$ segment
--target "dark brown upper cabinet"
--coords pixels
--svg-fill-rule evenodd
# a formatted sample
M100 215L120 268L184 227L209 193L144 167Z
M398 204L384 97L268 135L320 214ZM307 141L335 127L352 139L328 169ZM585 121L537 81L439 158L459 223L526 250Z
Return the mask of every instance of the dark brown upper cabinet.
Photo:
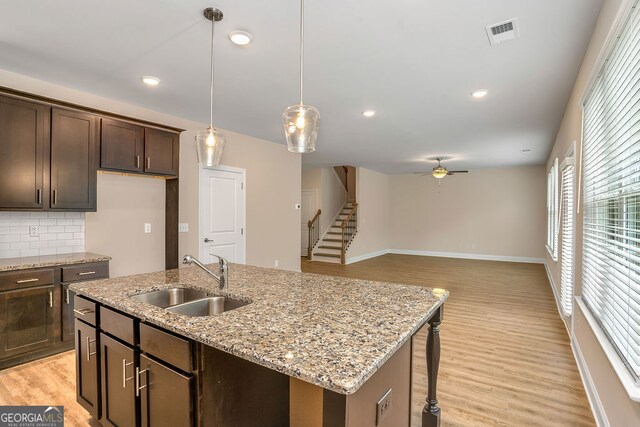
M145 132L144 127L130 123L116 120L103 118L101 130L101 147L100 168L120 171L139 172L143 172L144 148L144 138Z
M84 112L54 108L52 112L51 141L51 180L50 185L51 209L90 211L96 211L96 177L97 169L96 154L98 119L95 115Z
M144 171L151 174L168 175L174 176L178 174L179 152L179 141L178 134L157 129L151 128L145 128L145 137L144 141L145 151L145 156Z
M45 192L45 188L48 184L46 172L48 171L50 107L41 104L0 96L0 209L41 209L49 204Z

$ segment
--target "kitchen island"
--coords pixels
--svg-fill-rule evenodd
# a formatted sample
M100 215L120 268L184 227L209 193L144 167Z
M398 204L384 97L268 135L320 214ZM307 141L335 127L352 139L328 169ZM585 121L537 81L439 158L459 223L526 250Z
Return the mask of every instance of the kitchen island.
M439 426L440 413L435 395L439 354L438 328L442 318L443 303L449 295L446 290L293 272L233 264L229 268L229 285L224 295L249 304L217 315L196 317L175 313L139 300L134 296L169 288L185 288L203 291L210 295L222 295L215 280L196 267L75 284L70 289L76 293L76 334L79 401L96 417L111 425L109 410L109 397L122 400L122 389L130 390L132 402L124 424L170 425L173 408L160 417L154 410L162 411L172 400L155 404L149 393L155 390L158 402L172 395L176 401L182 399L177 394L181 387L191 398L180 404L188 414L189 425L232 425L385 426L410 425L412 336L428 322L430 329L426 348L429 376L429 396L423 412L423 426ZM170 366L181 379L170 393L161 391L162 374L149 375ZM93 365L98 379L82 377ZM186 362L178 357L183 345L188 348ZM121 389L116 394L110 393L109 385L115 385L116 378ZM122 407L124 402L113 402L112 408Z

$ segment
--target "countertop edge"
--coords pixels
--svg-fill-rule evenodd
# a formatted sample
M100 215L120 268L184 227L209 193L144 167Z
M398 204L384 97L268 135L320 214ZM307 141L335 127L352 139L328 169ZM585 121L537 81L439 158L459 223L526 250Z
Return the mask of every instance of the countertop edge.
M81 257L74 259L60 259L56 260L54 259L42 261L35 261L31 262L27 261L23 264L0 266L0 273L11 272L16 272L24 270L44 268L80 264L84 264L96 262L110 261L113 259L109 256L94 254L89 255L91 256ZM72 255L70 254L60 254L63 255ZM18 260L21 258L15 258Z

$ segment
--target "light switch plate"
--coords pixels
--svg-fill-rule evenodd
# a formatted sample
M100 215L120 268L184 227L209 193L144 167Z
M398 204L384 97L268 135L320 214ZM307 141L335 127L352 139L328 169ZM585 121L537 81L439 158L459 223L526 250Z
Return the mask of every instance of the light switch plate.
M184 233L189 231L189 224L187 223L179 223L179 230L177 231Z
M151 223L145 223L144 226L144 232L147 234L151 233Z
M32 237L39 237L39 230L38 226L29 226L29 236Z

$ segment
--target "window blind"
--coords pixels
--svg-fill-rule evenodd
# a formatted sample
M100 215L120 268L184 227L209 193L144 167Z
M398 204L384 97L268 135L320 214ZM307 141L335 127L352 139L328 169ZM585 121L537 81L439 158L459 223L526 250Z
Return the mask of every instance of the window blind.
M584 301L636 379L640 376L640 121L640 9L636 4L592 87L584 105L583 175L584 179L583 252L582 292Z
M573 290L574 276L574 233L573 220L574 198L574 168L572 160L570 158L571 163L566 165L562 171L561 197L562 203L561 207L562 223L561 243L562 245L561 268L561 285L560 296L562 309L565 315L572 315L572 309Z

